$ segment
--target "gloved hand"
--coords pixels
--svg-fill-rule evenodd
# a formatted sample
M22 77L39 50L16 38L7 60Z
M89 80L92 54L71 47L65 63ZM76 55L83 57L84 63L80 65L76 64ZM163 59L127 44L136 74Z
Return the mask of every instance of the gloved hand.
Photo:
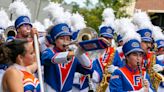
M77 49L74 50L75 55L81 55L85 53L85 50L84 50L80 47L78 45Z
M159 61L164 61L164 55L158 55L157 58Z
M78 48L77 46L73 44L74 45L70 45L69 44L68 49L73 51L74 50Z
M85 51L79 47L75 50L74 49L74 54L76 58L77 58L81 65L82 65L88 68L91 68L92 64L91 61L85 53Z
M164 71L163 70L163 66L159 65L160 64L156 64L153 66L153 70L156 72Z
M118 67L113 65L109 65L111 66L108 66L108 72L113 73L117 68L118 70Z
M80 84L80 79L82 75L82 74L76 72L74 75L74 78L73 83L76 84Z
M100 79L98 74L95 70L92 75L92 80L94 83L98 83L100 80Z
M152 92L152 91L149 87L150 84L149 84L148 80L144 80L144 88L143 86L140 90L132 91L129 92Z

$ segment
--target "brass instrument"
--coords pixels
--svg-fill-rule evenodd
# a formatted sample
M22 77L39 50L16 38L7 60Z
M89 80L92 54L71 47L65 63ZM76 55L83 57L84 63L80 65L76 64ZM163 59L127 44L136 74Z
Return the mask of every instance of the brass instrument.
M156 61L156 57L154 54L150 59L150 65L147 70L148 73L150 77L150 82L151 82L153 87L156 91L157 92L158 87L161 82L164 81L163 78L164 80L163 76L161 76L156 72L153 70L153 66L155 65Z
M87 40L90 40L98 37L98 35L96 31L92 28L91 27L88 27L84 28L81 30L80 31L78 34L77 41L79 42Z
M63 45L64 47L67 46L74 44L76 44L83 41L88 40L95 39L93 38L98 38L98 35L96 31L94 31L96 30L90 27L86 27L86 28L81 29L78 34L76 40L68 44L65 44Z
M111 73L108 72L108 66L112 65L112 63L114 56L115 50L114 48L114 52L109 55L111 56L108 56L107 61L108 61L106 65L105 66L102 80L96 89L96 92L105 92L109 84L108 82L111 76Z
M9 36L11 36L16 37L17 33L17 32L14 26L10 26L6 28L4 32L4 35L7 40L8 35Z

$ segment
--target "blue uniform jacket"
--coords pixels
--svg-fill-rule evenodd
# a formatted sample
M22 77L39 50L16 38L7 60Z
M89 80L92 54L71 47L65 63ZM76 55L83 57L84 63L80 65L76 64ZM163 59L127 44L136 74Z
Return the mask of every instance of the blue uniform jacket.
M54 49L53 50L48 48L44 51L43 52L41 56L42 65L44 65L44 81L56 91L59 92L64 92L68 91L72 89L74 74L76 72L77 72L81 73L85 75L86 74L91 74L93 72L92 67L88 68L84 67L79 63L77 58L75 57L74 56L72 60L71 58L71 61L66 64L58 64L52 63L52 58L60 51L58 51Z
M100 79L101 82L103 76L103 72L104 72L102 64L99 62L104 62L104 59L105 61L108 56L108 54L106 54L102 57L98 57L100 58L94 60L93 63L93 69L97 72L98 72ZM113 65L119 67L123 67L124 65L123 61L120 60L122 59L120 59L118 51L116 50L114 53L114 55L112 63ZM99 59L102 58L102 60ZM93 75L93 77L94 77L94 76Z
M139 70L133 71L135 70L133 70L129 67L126 65L125 66L121 68L114 71L109 81L110 85L109 84L110 92L124 92L138 90L142 88L141 79L140 75ZM142 75L144 76L144 80L146 78L149 82L150 84L150 80L149 75L145 72L147 71L142 71ZM153 92L155 90L153 89L151 83L150 85L150 89L151 88Z

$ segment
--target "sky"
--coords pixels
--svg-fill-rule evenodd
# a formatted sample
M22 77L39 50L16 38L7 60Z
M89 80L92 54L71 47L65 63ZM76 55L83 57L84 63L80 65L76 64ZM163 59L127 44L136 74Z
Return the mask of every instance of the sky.
M87 0L66 0L64 1L68 3L68 4L74 1L75 2L81 6L79 7L84 7L85 6L84 2ZM94 4L98 3L97 2L97 0L89 0Z

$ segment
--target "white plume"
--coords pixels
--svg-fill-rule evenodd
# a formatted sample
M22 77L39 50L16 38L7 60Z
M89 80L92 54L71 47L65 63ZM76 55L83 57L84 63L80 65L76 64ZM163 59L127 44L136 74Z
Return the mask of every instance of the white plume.
M1 9L0 12L0 27L4 29L8 27L10 23L9 17L8 16L4 9Z
M71 19L72 29L73 27L72 31L75 31L80 30L86 27L86 24L84 23L86 23L83 16L81 15L77 12L73 14L72 15Z
M59 3L50 2L48 6L47 6L43 9L48 15L51 21L55 24L66 23L65 19L64 18L64 8L62 7L61 6Z
M71 26L71 18L72 14L68 11L65 11L64 13L64 17L66 24L69 24L67 25Z
M125 43L132 39L135 39L141 42L141 38L139 34L137 32L136 34L136 30L135 32L136 28L133 23L130 22L132 21L127 18L122 18L119 20L117 20L117 25L116 23L117 27L116 29L118 30L116 30L117 32L118 33L123 36L123 42Z
M108 8L104 9L104 10L102 14L103 21L99 28L100 30L101 28L101 27L105 26L109 26L113 28L114 29L115 29L114 20L115 22L115 17L114 12L112 8Z
M45 18L43 21L43 22L45 29L49 28L52 24L53 25L52 21L48 18Z
M152 28L152 24L150 18L147 14L148 13L144 12L138 11L140 12L136 12L133 16L133 18L132 22L136 25L137 25L139 29L142 29L147 28L151 30Z
M153 31L153 36L155 41L162 39L164 40L164 34L162 33L162 29L161 28L157 26L153 26L153 30L152 33Z
M125 43L132 39L135 39L139 41L140 43L141 41L141 36L137 33L134 31L129 32L131 31L129 31L126 33L125 34L123 37L123 42Z
M22 0L18 0L16 1L15 1L9 5L9 10L11 13L16 15L16 17L23 16L29 16L27 17L31 18L31 14L30 11L24 3L25 2L20 1Z
M32 24L33 26L33 27L37 29L38 32L46 32L45 29L44 25L38 21L36 21Z
M131 22L131 20L127 18L120 18L122 19L117 19L114 21L116 33L118 34L122 34L122 35L126 33L126 30L121 30L122 28L123 27L127 25L127 24Z
M107 8L103 11L102 15L103 19L104 19L108 18L109 20L114 21L115 19L115 17L114 12L112 8Z

